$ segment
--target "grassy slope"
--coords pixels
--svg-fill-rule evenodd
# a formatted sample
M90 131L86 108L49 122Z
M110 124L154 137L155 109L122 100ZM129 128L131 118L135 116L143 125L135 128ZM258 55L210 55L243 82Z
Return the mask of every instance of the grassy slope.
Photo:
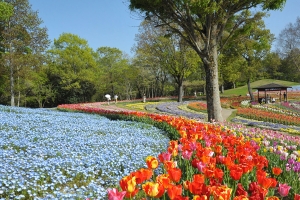
M280 80L270 79L262 79L264 80L259 80L251 83L251 88L272 83L274 83L286 86L292 86L299 85L299 83L295 82L284 81ZM223 94L220 95L222 96L239 95L245 96L248 92L247 85L233 89L225 90ZM253 91L255 91L254 89Z

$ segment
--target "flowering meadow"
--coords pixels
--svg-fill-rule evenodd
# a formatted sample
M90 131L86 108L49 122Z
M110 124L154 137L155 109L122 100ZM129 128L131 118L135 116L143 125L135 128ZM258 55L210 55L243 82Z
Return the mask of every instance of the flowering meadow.
M63 112L47 109L32 109L4 106L0 106L0 199L88 199L107 199L107 188L117 186L120 179L132 171L145 167L144 158L149 155L156 156L167 148L169 140L165 132L148 124L138 122L110 120L102 116L90 114L69 112Z
M272 130L253 128L248 128L240 124L227 124L205 123L192 119L167 115L125 111L108 111L90 104L59 105L60 109L74 110L105 115L117 115L131 117L148 117L158 122L167 123L177 129L179 140L171 139L167 148L158 155L149 154L144 159L146 166L130 172L120 179L118 187L107 189L108 200L139 199L205 200L209 199L226 200L265 200L282 199L289 200L300 200L300 139L296 136L289 136L283 133Z

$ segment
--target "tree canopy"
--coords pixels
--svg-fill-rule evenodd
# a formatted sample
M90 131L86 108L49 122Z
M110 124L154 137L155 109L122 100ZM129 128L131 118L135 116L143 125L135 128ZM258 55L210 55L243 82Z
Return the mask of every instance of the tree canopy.
M242 18L237 18L233 23L230 19L243 10L248 10L255 7L260 7L264 10L270 10L279 9L283 7L286 0L248 0L242 1L230 0L226 1L206 0L158 0L154 1L150 0L130 0L130 10L139 11L146 19L150 20L158 26L167 26L170 30L170 31L180 35L197 53L203 62L206 73L206 87L208 111L208 118L213 120L222 121L220 98L219 94L218 71L218 53L227 43L238 28L249 20L252 17ZM224 35L224 30L226 29L229 22L234 24L229 31L227 28L228 35Z

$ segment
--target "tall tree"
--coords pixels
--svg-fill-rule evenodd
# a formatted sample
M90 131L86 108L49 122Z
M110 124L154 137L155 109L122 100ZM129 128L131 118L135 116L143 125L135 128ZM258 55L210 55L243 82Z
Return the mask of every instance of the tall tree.
M27 74L20 72L26 68L26 66L29 70L32 64L27 61L30 60L38 60L40 56L48 46L49 42L47 34L47 29L40 27L42 20L38 18L38 13L33 11L27 0L6 0L5 2L9 3L13 8L13 14L5 20L5 24L1 23L2 28L1 33L0 45L4 53L2 54L1 59L3 65L9 69L10 85L11 106L15 106L15 89L16 81L19 82L21 78L21 74ZM19 106L21 92L20 88L18 88L18 104Z
M54 40L54 44L52 48L48 51L48 54L51 59L48 64L49 66L49 70L48 74L50 82L56 91L57 95L56 102L57 104L68 103L72 103L85 102L90 101L95 93L95 87L97 76L96 62L95 62L93 49L89 47L87 40L83 39L76 35L69 33L62 33L59 38Z
M283 73L280 71L281 61L279 54L275 52L270 52L272 53L267 54L263 61L263 65L264 67L263 72L267 73L266 74L266 78L277 79L282 79Z
M286 59L288 59L287 65L289 63L295 66L298 72L300 71L300 18L299 16L294 24L290 23L281 31L277 40L277 51L281 57L281 58Z
M7 2L1 1L0 4L0 46L0 60L5 50L5 49L1 41L3 41L3 39L2 32L3 32L5 27L7 26L8 20L13 14L13 6ZM8 71L3 64L2 62L0 65L0 102L6 103L4 99L5 99L6 93L5 95L6 92L8 76Z
M254 99L250 83L253 79L257 78L258 75L262 75L262 59L269 53L274 37L269 30L265 28L263 18L267 14L263 12L257 12L251 19L247 20L244 24L239 27L233 35L231 40L228 44L223 50L223 55L228 58L234 57L233 59L238 62L234 62L232 63L241 65L235 69L241 72L241 77L247 82L248 90L251 100L255 100ZM250 11L246 10L235 16L239 18L247 19L252 16ZM233 22L232 25L236 25Z
M159 29L155 29L152 23L149 23L149 21L144 21L142 27L144 27L137 36L138 45L137 46L136 52L140 57L144 57L148 62L150 66L154 65L159 67L158 72L167 72L174 80L177 85L178 91L178 102L182 102L183 92L183 82L187 77L193 73L200 64L200 60L193 49L186 44L187 43L175 34L168 34L167 30L163 28Z
M245 23L246 19L240 19L234 22L235 24L229 32L227 39L224 39L224 31L230 18L241 11L250 9L255 7L260 6L265 10L272 10L281 8L287 0L246 0L242 1L230 0L225 1L217 0L158 0L154 1L150 0L130 0L130 9L140 11L144 16L146 18L153 21L158 26L168 26L170 30L177 33L195 50L203 62L206 74L206 85L208 112L208 117L210 120L223 121L219 92L218 71L218 53L224 46L228 40L239 26Z
M103 96L108 93L113 96L118 95L120 99L129 98L133 95L131 93L132 89L131 80L134 73L129 65L129 61L126 57L122 51L116 48L108 47L99 47L96 51L96 60L98 68L102 71L102 77L98 80L104 88L105 92Z

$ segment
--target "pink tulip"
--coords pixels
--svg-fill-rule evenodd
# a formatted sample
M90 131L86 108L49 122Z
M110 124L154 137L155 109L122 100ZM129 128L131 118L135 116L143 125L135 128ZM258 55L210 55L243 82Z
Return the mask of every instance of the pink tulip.
M198 169L200 172L203 172L203 170L206 166L206 164L200 161L196 164Z
M168 152L162 152L161 154L164 161L170 161L171 159L172 154Z
M288 195L289 191L291 188L291 187L286 184L280 184L279 182L279 186L278 191L281 196L284 197Z
M193 152L185 150L185 151L182 152L182 157L187 160L189 160L191 157L193 153Z
M108 200L123 200L124 196L126 195L126 191L118 192L119 191L115 188L111 189L106 190L108 191Z

